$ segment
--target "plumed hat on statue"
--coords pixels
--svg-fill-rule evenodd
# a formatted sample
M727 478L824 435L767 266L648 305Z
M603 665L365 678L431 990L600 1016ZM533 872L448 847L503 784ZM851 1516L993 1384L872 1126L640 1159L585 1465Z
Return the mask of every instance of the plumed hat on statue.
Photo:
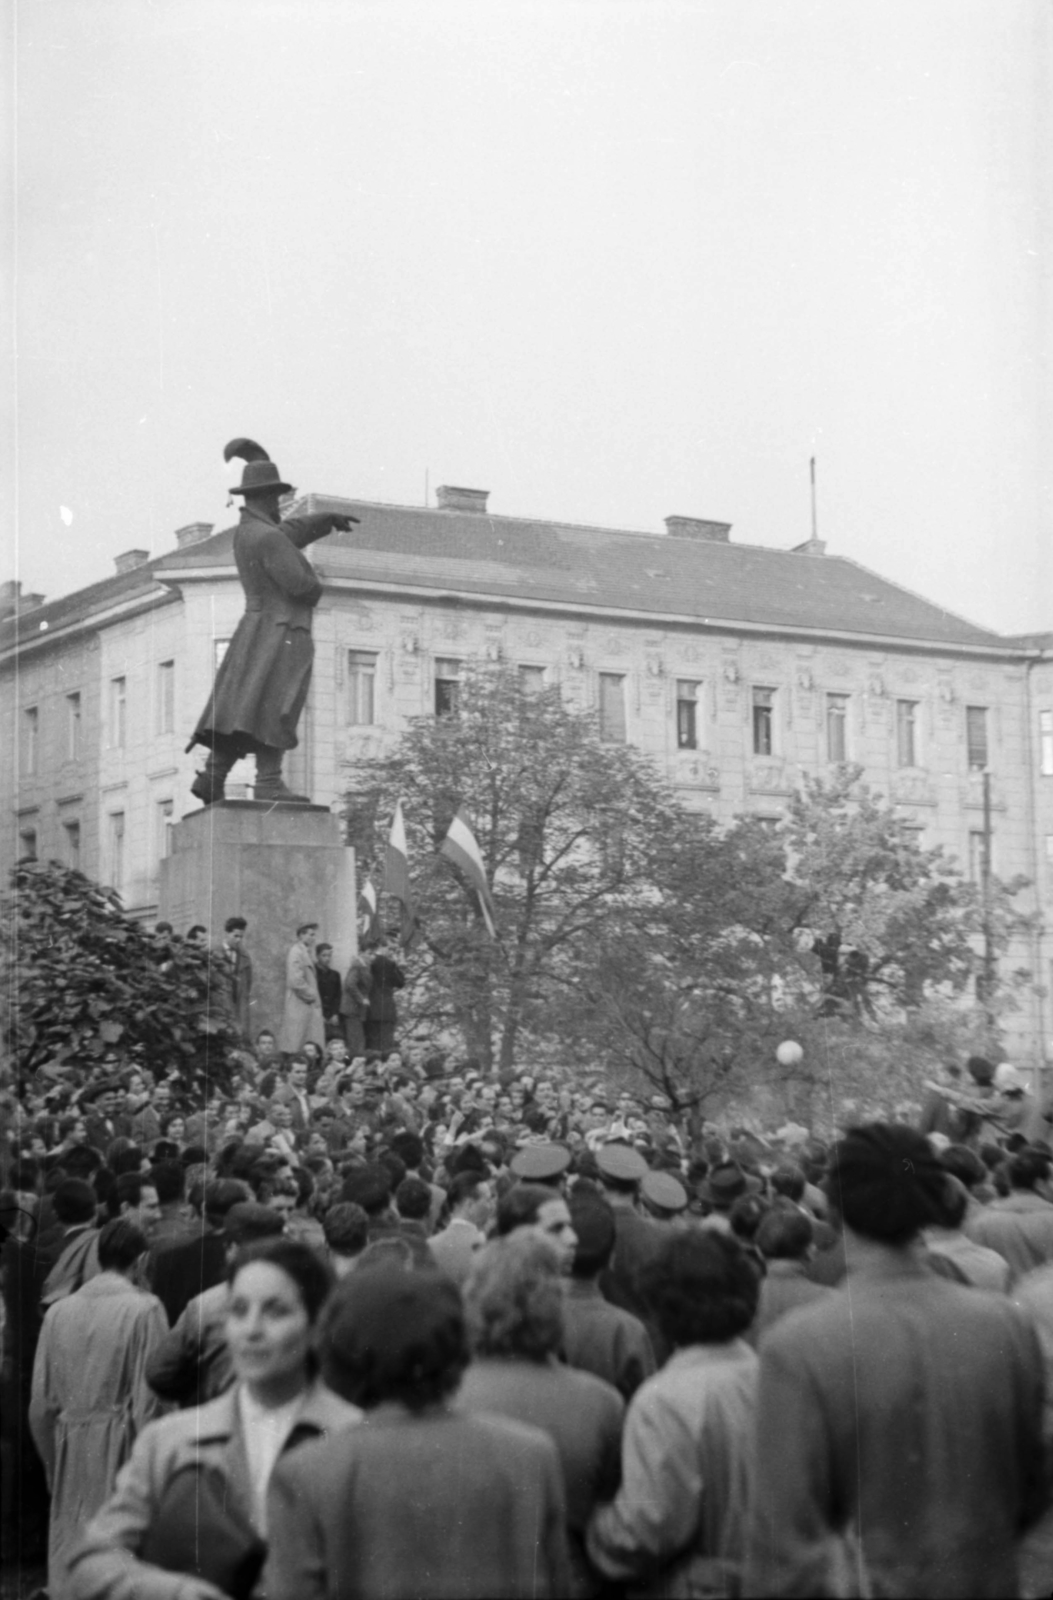
M263 492L293 493L293 486L283 480L278 469L262 446L248 438L241 437L231 440L225 447L223 454L226 463L239 459L243 464L241 485L231 485L230 494L248 495Z

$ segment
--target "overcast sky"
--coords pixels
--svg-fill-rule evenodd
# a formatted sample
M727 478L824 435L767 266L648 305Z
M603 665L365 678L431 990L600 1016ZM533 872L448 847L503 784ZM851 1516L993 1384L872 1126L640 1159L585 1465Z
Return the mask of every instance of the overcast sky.
M14 513L1 573L53 597L108 574L115 554L137 545L162 554L181 523L228 522L221 447L237 433L257 437L300 489L421 505L426 480L488 488L491 510L658 532L671 512L727 520L738 540L786 548L810 535L808 457L818 456L820 533L831 552L849 556L979 622L1006 631L1053 626L1049 258L1050 23L1040 0L554 0L550 3L371 0L1 0L15 63L12 249L17 387L6 421L5 511Z

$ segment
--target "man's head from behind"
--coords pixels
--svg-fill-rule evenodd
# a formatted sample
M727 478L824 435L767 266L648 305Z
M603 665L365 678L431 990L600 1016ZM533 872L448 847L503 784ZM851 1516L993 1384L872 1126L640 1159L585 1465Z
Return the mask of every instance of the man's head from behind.
M371 1220L381 1219L389 1212L391 1203L391 1177L386 1168L378 1163L371 1163L347 1174L342 1185L341 1200L360 1206Z
M924 1227L941 1222L947 1174L928 1141L917 1131L904 1125L872 1123L851 1130L835 1147L826 1186L829 1202L849 1228L864 1238L893 1247L908 1244Z
M1048 1179L1050 1168L1050 1158L1043 1152L1028 1146L1013 1154L1008 1164L1008 1175L1011 1188L1022 1191L1033 1191L1038 1183Z
M97 1197L93 1186L81 1178L65 1177L53 1193L53 1204L56 1217L66 1228L94 1222L97 1206Z
M588 1280L595 1279L608 1266L615 1245L616 1233L614 1216L611 1207L596 1189L582 1190L575 1188L568 1201L571 1220L577 1241L571 1270L573 1277Z
M757 1228L754 1242L766 1260L805 1260L811 1252L814 1235L812 1223L803 1211L790 1206L778 1206L768 1211Z
M358 1258L366 1248L369 1231L369 1218L360 1205L348 1202L341 1202L329 1208L323 1220L323 1230L331 1264L337 1279L342 1278L352 1271Z

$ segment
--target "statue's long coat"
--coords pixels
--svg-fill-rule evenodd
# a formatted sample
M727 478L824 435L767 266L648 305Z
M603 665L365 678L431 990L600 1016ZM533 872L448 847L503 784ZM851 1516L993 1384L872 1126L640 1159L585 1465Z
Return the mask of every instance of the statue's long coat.
M246 609L217 672L213 691L189 743L211 746L216 734L246 741L246 752L257 743L287 750L297 746L296 730L309 686L313 664L312 615L323 589L302 549L332 531L332 518L327 512L274 523L246 505L234 535L234 557L246 598Z

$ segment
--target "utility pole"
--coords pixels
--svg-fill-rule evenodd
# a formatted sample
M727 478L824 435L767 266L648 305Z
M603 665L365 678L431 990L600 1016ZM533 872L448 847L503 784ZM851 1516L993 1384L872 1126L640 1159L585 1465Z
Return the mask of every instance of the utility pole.
M992 840L991 774L989 768L985 766L982 773L983 791L983 823L981 869L982 909L984 946L983 969L983 1001L989 1025L994 1023L992 1004L995 978L995 962L991 916Z

